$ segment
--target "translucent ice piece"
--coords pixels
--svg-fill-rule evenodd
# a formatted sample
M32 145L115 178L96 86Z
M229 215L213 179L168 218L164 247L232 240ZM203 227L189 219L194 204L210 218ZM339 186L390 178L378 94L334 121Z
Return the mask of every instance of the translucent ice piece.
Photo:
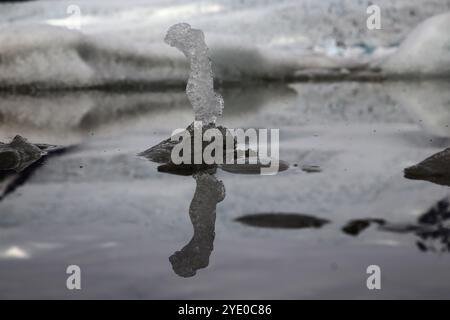
M196 29L192 29L190 25L186 23L179 23L170 27L165 38L165 42L171 46L175 47L181 51L189 59L191 70L186 89L187 96L194 110L196 121L202 121L203 125L214 124L218 117L222 115L223 105L224 105L223 98L218 94L214 92L213 79L213 75L210 58L208 52L208 48L205 42L203 31Z

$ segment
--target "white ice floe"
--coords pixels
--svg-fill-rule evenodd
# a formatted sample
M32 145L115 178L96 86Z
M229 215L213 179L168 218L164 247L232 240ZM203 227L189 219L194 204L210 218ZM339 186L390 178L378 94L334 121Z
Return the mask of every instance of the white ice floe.
M400 0L395 2L384 0L377 1L382 9L382 30L367 30L365 10L371 1L337 0L316 1L306 0L252 1L241 2L237 0L199 1L174 0L165 2L138 0L124 2L116 1L96 1L78 0L81 15L79 19L80 30L71 30L75 18L67 13L67 7L73 3L69 1L44 1L8 4L2 4L0 10L0 86L37 84L52 87L82 87L123 83L178 83L186 81L189 71L188 64L180 53L172 50L164 44L163 37L167 29L175 23L184 22L204 31L210 50L216 81L240 81L270 79L284 79L297 76L299 71L308 74L320 70L328 72L345 69L349 70L360 69L391 54L412 29L425 19L437 14L450 10L450 0L429 0L424 7L421 1ZM445 16L437 19L434 27L427 23L423 24L415 42L416 35L411 35L402 47L418 46L432 42L433 57L425 69L420 58L422 50L411 56L411 63L417 61L418 71L448 70L439 66L448 62L448 57L442 57L444 47L439 47L440 40L446 33L432 32L441 22L441 31L445 26ZM393 71L391 65L400 68L404 64L386 63L386 70Z
M396 52L385 61L382 65L383 70L387 73L401 74L422 76L425 75L450 75L450 12L435 16L426 20L413 30L402 43Z

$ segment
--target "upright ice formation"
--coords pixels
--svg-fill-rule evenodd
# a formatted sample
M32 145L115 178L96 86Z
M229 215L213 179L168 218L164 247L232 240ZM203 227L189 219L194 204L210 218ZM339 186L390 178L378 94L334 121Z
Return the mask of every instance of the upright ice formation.
M213 74L211 66L211 61L208 52L208 48L206 45L203 32L197 29L192 29L190 25L186 23L179 23L170 27L165 38L165 42L171 46L175 47L181 51L189 59L191 70L186 89L187 96L194 110L196 121L201 121L203 125L215 124L217 118L222 115L223 105L223 100L221 96L214 92L213 79Z

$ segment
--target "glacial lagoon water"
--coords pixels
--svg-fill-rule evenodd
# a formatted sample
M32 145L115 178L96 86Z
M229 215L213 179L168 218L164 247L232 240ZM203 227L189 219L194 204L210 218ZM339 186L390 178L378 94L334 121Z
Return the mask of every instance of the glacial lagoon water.
M448 187L427 181L405 179L403 170L450 146L450 109L449 82L430 82L343 83L309 83L231 87L219 89L226 103L221 124L229 128L280 128L280 158L290 163L289 169L274 176L242 175L218 170L213 176L191 177L157 172L157 165L136 154L167 138L174 129L186 127L194 117L184 90L112 92L89 91L23 94L2 93L0 99L0 141L8 142L18 133L31 142L73 146L65 152L50 157L0 202L0 298L224 298L248 299L285 298L450 298L448 238L441 234L425 237L427 229L417 227L425 218L432 216L430 209L437 206L446 218ZM73 264L80 265L82 272L82 291L66 290L66 267ZM371 264L380 265L382 290L368 290L366 268ZM200 201L205 192L211 192L212 203ZM215 222L210 214L214 208Z

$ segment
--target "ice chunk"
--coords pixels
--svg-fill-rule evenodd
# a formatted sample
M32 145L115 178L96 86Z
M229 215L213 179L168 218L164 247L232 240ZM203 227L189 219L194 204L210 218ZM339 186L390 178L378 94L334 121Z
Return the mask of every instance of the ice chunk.
M448 10L450 0L427 0L427 5L422 5L423 0L378 0L377 4L383 9L382 29L375 32L366 28L366 17L364 13L371 0L329 0L325 1L297 0L270 1L262 5L257 1L196 1L189 3L184 0L174 0L169 2L133 0L127 1L77 0L82 8L81 30L71 30L61 27L70 25L71 16L67 16L65 1L31 1L24 3L8 5L0 11L0 56L0 85L5 86L19 85L45 87L79 87L125 85L180 83L187 77L188 69L185 59L174 50L160 44L160 34L169 26L181 19L195 21L199 28L207 32L216 79L227 81L269 80L292 79L297 71L314 74L314 69L326 70L333 77L333 70L349 69L348 59L363 63L388 50L400 42L414 26L428 17Z
M414 29L399 47L398 51L386 60L382 66L382 68L386 73L416 75L446 75L450 74L450 35L448 31L450 30L450 12L432 17L426 20Z
M190 25L186 23L179 23L170 27L165 38L165 42L171 46L175 47L181 51L189 59L191 72L190 73L186 89L187 96L194 110L196 121L200 121L205 125L215 123L217 118L222 115L223 106L224 102L221 96L214 92L213 74L211 66L211 61L208 52L208 48L206 45L203 32L197 29L192 29Z

